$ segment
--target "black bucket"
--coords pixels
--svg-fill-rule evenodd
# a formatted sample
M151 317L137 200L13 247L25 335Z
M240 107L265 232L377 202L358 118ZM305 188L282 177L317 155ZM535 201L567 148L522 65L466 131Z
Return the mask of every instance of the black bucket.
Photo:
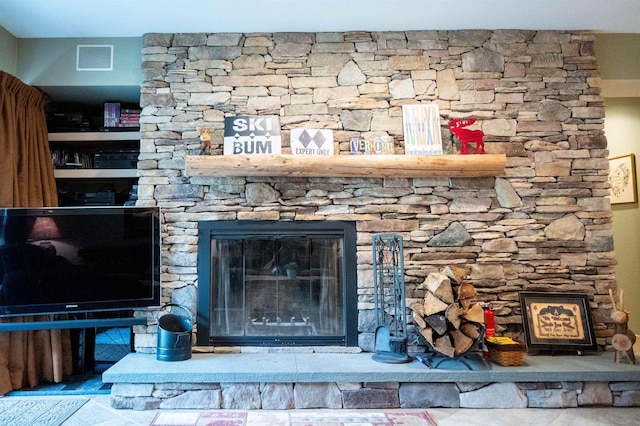
M191 318L182 315L178 315L169 313L162 316L158 321L157 350L157 360L164 361L178 361L190 359L192 355L192 330L193 326Z

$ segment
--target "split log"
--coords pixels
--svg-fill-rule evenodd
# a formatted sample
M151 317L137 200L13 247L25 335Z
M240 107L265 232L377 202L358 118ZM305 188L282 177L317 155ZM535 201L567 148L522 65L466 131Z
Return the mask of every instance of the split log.
M465 323L460 326L460 330L467 336L472 339L475 340L479 338L481 334L481 329L479 325L470 322L466 322L468 323Z
M451 334L454 341L454 354L457 355L463 354L469 350L473 344L473 340L467 336L459 330L454 330Z
M459 300L462 300L474 298L477 294L477 292L474 286L467 282L463 282L462 284L461 282L458 292L458 296Z
M465 268L463 268L452 266L446 266L443 270L444 275L457 284L460 285L467 276L469 271Z
M452 325L455 329L459 329L461 322L461 316L465 314L465 310L457 304L450 304L445 313L445 317Z
M450 336L446 335L435 340L433 344L434 349L443 354L451 358L453 358L455 354L455 349L451 343Z
M421 315L416 312L414 312L413 317L413 319L417 326L421 329L423 329L427 327L427 324L422 315Z
M450 279L446 276L442 274L438 273L430 273L427 277L425 281L428 290L439 299L445 303L450 304L454 302L454 297Z
M459 302L465 309L469 309L471 304L472 304L474 299L477 294L477 292L474 286L464 281L460 286L458 291L459 295Z
M425 320L438 335L444 335L447 331L448 328L445 316L440 314L434 314L424 318Z
M478 303L473 303L463 316L469 321L477 323L484 323L484 311Z
M421 316L425 316L424 309L424 301L415 301L409 305L409 308L416 313Z
M424 312L426 316L446 311L446 309L450 305L436 297L433 293L429 292L425 295L424 308Z
M420 332L421 334L429 344L433 346L434 345L433 336L433 329L432 329L428 327L421 329Z
M466 310L469 310L474 303L475 303L473 299L463 299L459 300L460 305Z

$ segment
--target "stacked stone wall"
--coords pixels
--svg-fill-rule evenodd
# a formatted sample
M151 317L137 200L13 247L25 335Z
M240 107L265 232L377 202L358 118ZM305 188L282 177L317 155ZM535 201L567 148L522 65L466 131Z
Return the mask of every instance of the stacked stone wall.
M122 409L229 409L252 410L261 409L276 410L299 409L380 409L403 408L551 408L602 407L630 407L640 405L640 383L636 382L520 382L482 383L464 382L452 383L362 382L300 383L119 383L113 385L110 400L111 407Z
M373 341L371 235L380 232L401 234L404 240L406 297L422 299L424 290L417 289L428 274L447 265L466 266L482 300L493 302L498 334L518 335L523 321L517 296L520 290L588 293L599 345L607 346L613 333L608 290L615 287L611 213L609 198L607 147L604 131L604 103L600 93L593 35L582 32L501 30L455 31L424 31L303 33L145 34L142 65L145 78L141 91L141 153L139 161L139 205L160 205L163 209L163 284L165 300L195 309L197 281L197 220L349 220L357 222L360 347L371 350ZM283 134L283 151L287 152L290 128L332 128L338 151L348 153L350 136L393 135L398 156L403 154L402 105L431 102L439 104L444 142L447 153L459 153L458 141L452 139L446 123L450 117L474 117L484 133L486 152L507 154L505 175L487 178L339 178L329 175L321 178L257 177L186 177L184 156L201 154L200 128L211 128L213 155L222 155L223 117L237 115L279 115ZM150 353L156 348L154 326L136 328L136 350Z

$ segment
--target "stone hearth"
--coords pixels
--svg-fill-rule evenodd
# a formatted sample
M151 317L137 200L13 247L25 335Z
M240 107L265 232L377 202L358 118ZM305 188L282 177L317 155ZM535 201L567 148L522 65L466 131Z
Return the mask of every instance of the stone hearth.
M150 354L130 354L103 374L103 381L112 382L111 405L116 408L151 409L222 409L395 408L461 407L466 408L559 408L597 406L640 406L640 369L633 365L615 363L611 352L578 356L526 356L522 367L506 367L485 363L480 356L470 358L471 371L456 361L449 361L433 370L416 361L406 364L384 364L373 361L370 354L304 353L262 353L195 354L191 360L170 363L158 361Z

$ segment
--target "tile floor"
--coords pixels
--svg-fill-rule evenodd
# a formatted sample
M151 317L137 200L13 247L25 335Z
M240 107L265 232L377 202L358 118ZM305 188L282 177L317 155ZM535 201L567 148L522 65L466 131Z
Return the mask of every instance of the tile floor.
M518 425L525 426L617 426L640 425L640 408L609 408L595 407L589 408L555 409L471 409L431 408L426 409L438 426L486 426ZM151 424L160 410L120 410L109 407L109 386L102 386L100 375L95 378L81 379L81 384L66 384L63 389L57 389L55 384L45 390L45 394L61 397L77 397L81 395L88 399L87 403L62 424L65 426L147 426ZM266 411L257 410L249 412L247 426L276 426L273 422L265 422ZM14 391L11 395L3 398L18 398L39 392L27 391L23 393ZM640 354L640 335L634 352ZM308 413L312 410L295 410L299 412ZM178 410L175 412L186 412L189 410ZM285 422L277 426L288 426ZM357 426L367 426L362 423ZM275 412L281 414L282 410ZM362 410L365 412L374 410Z
M438 426L454 426L463 425L467 426L486 425L499 426L503 425L570 426L599 426L610 425L623 426L640 424L640 408L591 408L557 409L455 409L432 408L427 410ZM140 425L147 426L151 424L158 412L154 410L138 411L134 410L117 410L109 407L109 395L87 395L89 401L64 423L63 426L135 426ZM271 426L264 419L267 411L256 410L249 412L247 426ZM307 414L310 410L304 410ZM178 410L184 412L189 410Z

